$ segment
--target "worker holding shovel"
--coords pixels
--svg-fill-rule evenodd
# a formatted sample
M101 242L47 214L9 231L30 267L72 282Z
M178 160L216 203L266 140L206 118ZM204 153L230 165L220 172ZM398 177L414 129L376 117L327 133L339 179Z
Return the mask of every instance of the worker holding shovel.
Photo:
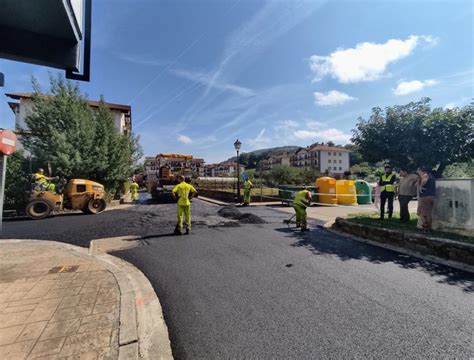
M307 227L307 217L306 208L311 205L311 201L312 197L310 191L306 189L299 191L296 194L292 205L295 211L296 215L296 226L301 227L301 231L310 231Z

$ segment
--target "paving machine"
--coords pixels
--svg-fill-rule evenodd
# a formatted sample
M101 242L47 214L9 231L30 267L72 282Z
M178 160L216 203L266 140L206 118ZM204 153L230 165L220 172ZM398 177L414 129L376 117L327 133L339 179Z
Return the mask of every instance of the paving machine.
M147 172L147 187L154 200L160 203L165 203L174 202L172 191L173 187L178 184L176 178L179 174L187 178L191 178L192 174L191 167L192 155L188 155L172 153L160 154L156 156L154 170Z
M106 203L104 199L105 193L104 186L94 181L81 179L72 179L68 182L64 179L60 179L56 187L56 191L47 190L34 183L31 190L28 195L28 199L26 207L26 214L32 219L43 219L54 213L66 210L81 210L86 213L91 214L98 214L104 211L106 207Z

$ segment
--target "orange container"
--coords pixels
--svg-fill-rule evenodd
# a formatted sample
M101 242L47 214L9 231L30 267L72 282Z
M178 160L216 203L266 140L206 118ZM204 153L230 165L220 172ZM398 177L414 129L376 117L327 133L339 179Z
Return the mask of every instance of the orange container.
M320 177L322 178L317 178L315 184L317 188L317 192L319 193L319 202L326 204L337 204L336 187L336 179L329 177Z

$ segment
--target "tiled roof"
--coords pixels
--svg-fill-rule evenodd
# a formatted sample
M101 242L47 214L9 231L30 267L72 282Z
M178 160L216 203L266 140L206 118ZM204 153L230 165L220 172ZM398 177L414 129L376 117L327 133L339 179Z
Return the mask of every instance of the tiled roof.
M104 102L105 106L110 109L113 110L127 111L131 111L131 106L127 105L117 104ZM28 99L33 97L33 93L6 93L5 95L15 100ZM100 102L99 101L91 100L86 100L89 105L93 107L98 107Z

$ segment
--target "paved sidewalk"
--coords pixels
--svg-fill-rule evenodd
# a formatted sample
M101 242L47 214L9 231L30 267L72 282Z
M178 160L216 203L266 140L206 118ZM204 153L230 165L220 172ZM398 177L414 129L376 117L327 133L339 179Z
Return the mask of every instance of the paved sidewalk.
M42 241L16 242L0 242L0 359L63 359L117 359L119 355L119 343L120 289L114 276L103 263L95 258L66 247Z

